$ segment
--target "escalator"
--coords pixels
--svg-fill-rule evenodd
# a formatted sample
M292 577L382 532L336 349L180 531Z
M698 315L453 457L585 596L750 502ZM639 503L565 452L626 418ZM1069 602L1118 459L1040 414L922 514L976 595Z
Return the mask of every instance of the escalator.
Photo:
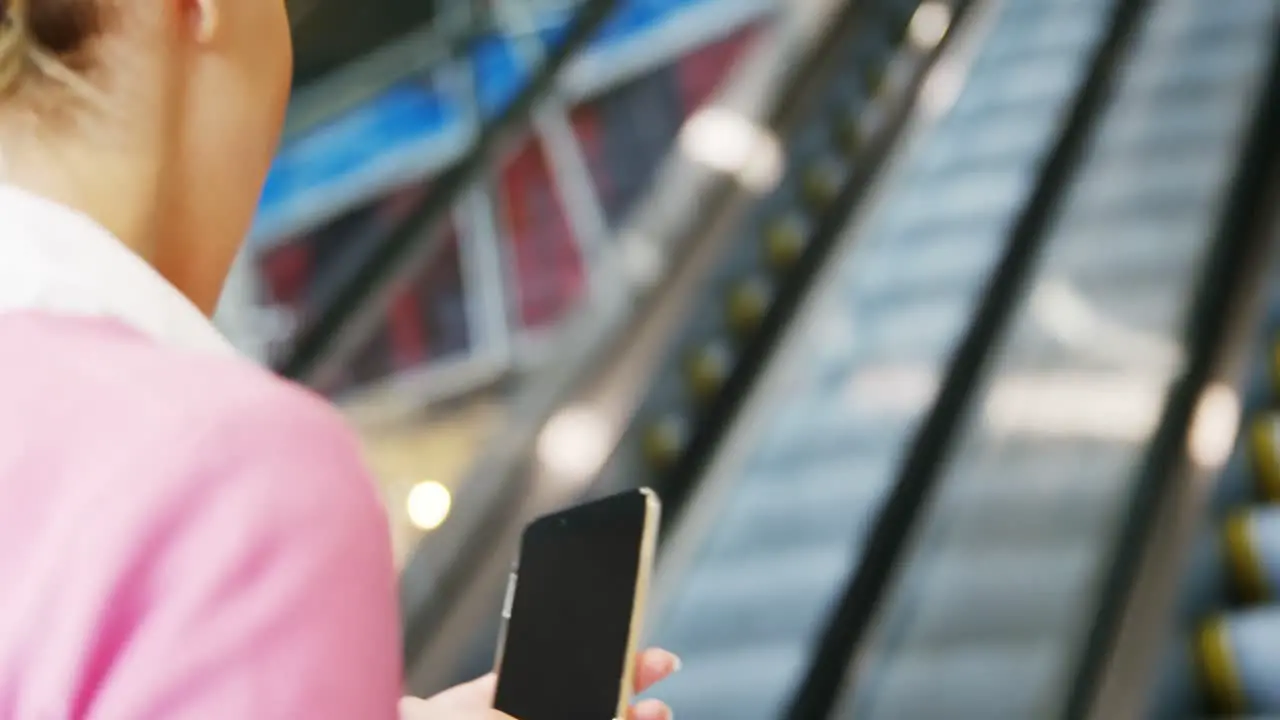
M1173 561L1190 546L1170 533L1174 497L1197 495L1206 507L1208 479L1225 458L1221 436L1239 410L1223 355L1231 319L1252 305L1265 247L1257 228L1274 188L1277 31L1280 15L1274 3L1242 1L1210 4L1171 0L1133 5L1132 38L1122 44L1108 101L1096 112L1085 150L1045 228L1043 254L990 360L949 458L906 550L834 705L833 717L1194 717L1215 712L1274 712L1277 707L1245 703L1220 687L1195 696L1200 681L1188 638L1205 621L1203 600L1166 608L1176 586L1134 582L1149 564L1144 547ZM1239 672L1262 694L1274 672L1243 615L1228 618L1233 635L1205 634L1218 656L1240 661ZM1172 677L1152 699L1148 693L1154 648L1168 653ZM1162 642L1158 630L1171 612L1178 617L1174 643ZM1201 599L1217 590L1200 573L1190 594ZM1182 503L1183 523L1196 512Z

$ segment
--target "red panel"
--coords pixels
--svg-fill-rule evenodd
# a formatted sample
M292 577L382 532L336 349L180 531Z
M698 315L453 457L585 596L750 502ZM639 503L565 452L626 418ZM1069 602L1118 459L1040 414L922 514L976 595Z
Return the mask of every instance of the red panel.
M459 247L459 239L455 229L451 228L444 246L420 287L419 306L426 322L427 332L430 339L429 358L439 357L462 351L471 346L472 328L468 326L467 305L464 294L467 288L463 275Z
M426 331L426 320L421 313L417 297L422 289L410 281L395 290L386 317L391 369L402 369L415 366L429 358L429 343ZM375 211L378 225L389 230L399 225L407 216L427 191L426 186L412 186L392 193L380 201Z
M757 28L751 26L691 53L678 62L678 72L686 114L690 113L708 100L757 35Z
M508 236L509 251L515 270L520 318L524 327L541 327L558 320L580 293L584 283L582 262L573 239L567 214L559 199L550 168L540 144L531 137L506 164L499 183L500 204ZM603 177L598 164L599 129L594 114L587 108L573 112L572 122L593 176L597 182Z
M391 363L396 370L416 366L428 358L428 346L425 335L425 323L417 301L415 289L412 285L407 285L396 291L388 313L388 326L392 356Z
M575 134L580 142L591 177L598 197L606 197L611 191L610 172L603 153L604 129L599 114L592 103L573 109L571 116L571 121Z
M311 249L304 240L293 240L274 248L260 258L261 272L266 291L272 301L284 305L295 307L304 301L311 274Z
M515 289L522 325L530 322L525 274L525 267L533 224L527 190L536 176L540 159L535 143L526 139L506 164L498 182L500 210L503 216L507 237L508 255L516 276L517 285Z

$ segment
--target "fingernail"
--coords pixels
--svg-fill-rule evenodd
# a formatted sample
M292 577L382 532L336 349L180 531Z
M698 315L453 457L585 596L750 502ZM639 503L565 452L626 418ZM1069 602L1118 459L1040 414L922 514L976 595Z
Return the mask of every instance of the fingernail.
M672 671L673 673L677 672L681 670L683 665L681 658L677 655L672 654Z

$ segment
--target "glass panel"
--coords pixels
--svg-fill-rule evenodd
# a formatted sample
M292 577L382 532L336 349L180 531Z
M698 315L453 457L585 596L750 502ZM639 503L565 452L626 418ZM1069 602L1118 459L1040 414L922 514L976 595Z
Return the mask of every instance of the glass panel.
M612 90L574 110L570 118L576 139L580 144L609 223L616 228L648 188L655 172L666 158L684 120L705 102L755 36L755 28L747 28L695 51L681 59ZM585 287L584 269L572 236L568 218L557 193L542 143L532 136L505 163L499 177L499 205L518 290L518 315L522 328L545 328L564 316Z
M450 226L440 253L422 274L404 283L389 307L382 327L333 390L337 394L442 357L454 357L470 350L470 334L464 309L462 273L459 266L457 232ZM369 243L396 227L428 190L423 186L402 189L344 215L320 229L294 237L270 249L259 258L268 303L293 316L295 324L330 291L360 257L360 245Z

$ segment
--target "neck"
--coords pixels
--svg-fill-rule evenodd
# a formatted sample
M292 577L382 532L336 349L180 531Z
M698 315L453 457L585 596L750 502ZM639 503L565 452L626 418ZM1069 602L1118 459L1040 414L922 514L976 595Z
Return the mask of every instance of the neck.
M153 262L156 254L154 226L154 201L159 173L139 158L146 154L131 155L99 150L100 146L87 148L79 143L8 142L5 133L0 133L0 181L25 189L74 209L92 218L133 251L149 262Z

